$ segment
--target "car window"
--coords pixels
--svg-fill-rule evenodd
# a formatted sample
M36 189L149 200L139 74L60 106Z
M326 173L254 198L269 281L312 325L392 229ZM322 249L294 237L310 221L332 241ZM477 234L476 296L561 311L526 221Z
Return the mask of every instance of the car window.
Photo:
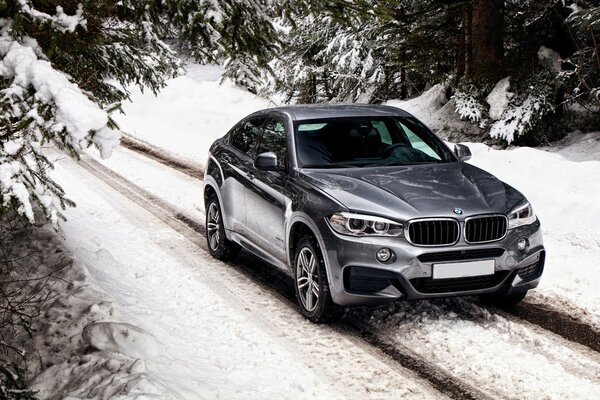
M263 134L258 147L257 154L260 154L266 152L273 152L277 155L279 167L284 167L286 163L286 150L287 146L286 141L285 127L283 122L276 118L270 118L263 127Z
M251 119L242 123L241 126L232 133L231 141L231 145L241 151L251 156L252 156L260 138L262 131L262 127L266 119L265 117L260 117Z
M453 162L457 160L437 137L416 119L408 117L377 116L379 117L351 117L301 121L295 124L296 149L299 162L302 166L313 168L399 165L446 162Z
M402 122L398 122L401 128L410 142L412 148L416 149L420 151L437 160L441 159L434 149L429 145L415 133L411 130L404 124Z
M391 145L393 141L389 132L384 122L382 121L372 121L372 125L378 132L381 138L382 143L389 145Z

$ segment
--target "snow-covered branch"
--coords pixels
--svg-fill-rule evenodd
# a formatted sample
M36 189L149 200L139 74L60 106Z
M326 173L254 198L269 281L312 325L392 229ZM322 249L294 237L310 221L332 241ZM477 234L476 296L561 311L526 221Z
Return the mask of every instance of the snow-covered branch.
M106 158L119 141L119 133L110 127L109 115L94 102L62 72L55 69L49 61L41 59L36 55L41 53L34 40L26 37L16 41L10 34L10 21L2 19L0 38L0 76L4 79L0 95L0 108L3 112L0 118L0 134L2 146L0 150L0 207L15 204L19 212L33 222L34 218L32 202L40 204L52 222L56 224L62 208L68 203L61 188L48 176L48 171L52 166L44 155L42 145L53 144L60 148L66 149L75 155L80 149L94 143Z
M67 15L61 6L56 6L56 15L52 15L39 11L32 5L31 0L18 0L18 3L23 13L38 22L47 23L55 29L62 32L73 32L79 26L86 27L87 21L83 16L83 7L81 3L79 4L75 15Z

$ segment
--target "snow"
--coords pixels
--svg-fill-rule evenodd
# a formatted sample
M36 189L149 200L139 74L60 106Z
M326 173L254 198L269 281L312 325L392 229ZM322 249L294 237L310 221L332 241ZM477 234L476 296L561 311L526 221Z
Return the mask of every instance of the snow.
M521 148L509 150L494 150L482 144L466 143L474 153L471 163L485 169L523 192L531 201L535 211L541 220L548 252L547 265L540 289L533 292L565 301L589 312L589 322L600 325L600 299L595 293L594 282L600 281L600 268L595 268L594 260L600 253L600 235L595 227L600 226L600 208L596 200L600 195L600 158L600 137L599 133L583 134L575 132L569 135L559 146L552 148L555 155L541 149ZM109 160L107 165L162 198L194 213L202 213L203 208L200 199L197 186L180 187L175 191L167 193L160 188L163 178L153 181L152 175L160 176L160 165L149 169L148 162L143 162L137 167L127 166L137 157L128 155L114 160ZM429 123L432 119L443 118L449 103L444 85L435 85L420 97L404 101L390 101L389 105L398 106ZM259 99L228 87L212 86L212 92L203 96L224 99L232 95L231 103L236 106L222 111L221 119L234 121L240 118L238 108L246 110L259 108ZM189 154L189 147L182 144L194 143L194 153L206 154L213 139L225 133L228 128L222 127L221 131L212 136L212 129L204 142L188 132L187 140L183 130L178 134L183 142L171 145L171 149L180 148L179 154ZM167 89L171 102L179 104L187 98L187 91L181 91L180 81L172 80ZM509 82L507 78L500 81L494 90L493 103L497 106L501 105L500 97L508 97ZM178 113L153 128L156 135L182 118ZM164 99L143 97L142 102L156 102L150 108L166 104ZM204 74L202 68L192 69L195 81L202 83ZM145 135L144 139L154 144L165 143L159 136ZM136 125L140 121L137 115L127 116L122 118ZM596 162L578 162L578 160L596 160ZM202 121L198 121L199 126L204 126ZM139 171L148 170L147 174Z
M61 6L56 6L56 14L55 16L39 11L33 7L30 0L18 0L21 12L26 14L33 19L50 24L55 29L61 32L74 32L77 26L87 27L87 22L83 15L83 7L81 3L79 3L75 15L70 16L66 14Z
M509 105L510 101L514 96L514 93L510 92L510 77L506 77L498 82L487 97L486 101L490 107L488 113L489 117L495 120L500 120L507 109Z
M477 126L467 121L462 121L456 112L457 106L457 100L454 95L449 100L447 94L448 90L448 86L443 84L436 84L419 96L406 100L391 100L385 103L385 104L401 108L412 114L421 120L435 132L442 137L449 140L458 141L463 140L467 137L478 136L485 132Z
M544 147L544 150L556 153L571 161L600 161L600 132L594 132L584 133L580 131L574 131L566 135L566 137L549 147Z
M478 99L478 93L473 86L464 92L457 90L453 97L456 103L455 108L456 113L459 115L461 120L465 120L473 122L482 122L485 111L484 107ZM482 127L484 126L480 123Z
M269 107L272 103L235 86L227 81L220 83L220 74L223 70L218 67L187 64L187 74L168 81L166 87L156 96L149 92L143 92L132 88L131 95L132 101L123 105L125 115L115 115L115 120L124 132L155 145L188 160L203 164L206 160L208 148L213 141L222 136L241 119L252 112Z
M540 62L552 71L558 74L562 69L562 59L559 53L552 49L548 48L544 46L541 46L538 51L537 56Z
M2 75L8 79L13 79L13 84L6 91L11 94L19 95L27 90L30 85L35 89L37 100L45 104L54 104L56 108L56 115L55 130L60 131L64 126L76 144L85 145L83 141L88 136L90 131L101 131L101 136L94 137L94 142L98 145L105 156L109 155L112 148L118 141L118 133L107 128L108 120L108 114L86 96L75 84L71 83L65 74L54 69L48 61L38 59L33 49L14 41L8 43L7 37L3 37L0 46L0 55L3 59L3 66Z
M60 189L55 189L51 183L42 178L46 167L40 145L42 141L62 140L63 130L66 135L65 143L71 145L77 150L92 143L97 145L103 157L108 157L119 140L119 133L108 127L109 121L108 114L88 98L76 84L72 83L67 75L53 68L49 61L39 58L40 51L35 40L25 37L21 39L22 43L13 39L9 32L12 23L5 19L0 19L0 74L6 82L5 88L0 91L0 95L8 108L6 118L21 117L24 111L31 119L31 123L5 138L0 149L0 195L4 206L13 200L17 202L19 211L33 223L34 217L31 201L35 197L45 208L46 213L55 224L60 206L53 201ZM38 113L38 107L49 106L55 118L46 122ZM63 22L67 21L59 8L58 15ZM29 3L23 0L21 6L27 8ZM41 128L46 130L45 138L42 138ZM52 134L62 138L57 140Z
M126 398L160 395L164 398L174 398L166 391L157 389L166 387L161 378L149 372L140 356L150 351L151 338L148 334L121 322L122 317L111 298L97 286L85 267L75 259L55 230L49 225L38 227L29 226L23 227L13 223L0 227L3 239L7 238L7 227L13 236L10 242L11 258L20 262L13 264L15 277L21 277L18 290L11 289L15 296L12 302L25 301L31 306L23 311L37 316L33 320L31 337L24 333L17 337L16 345L23 349L28 363L27 375L32 378L30 386L42 399L71 398L93 398L104 399L119 395ZM13 337L9 327L3 324L0 330L2 337ZM111 337L114 343L124 345L120 347L109 347ZM123 337L124 327L127 327L127 337ZM42 305L36 310L36 304Z
M312 325L303 319L296 310L234 268L217 261L196 246L192 240L102 182L68 158L53 152L57 167L53 174L79 206L66 212L69 219L63 226L67 242L61 242L49 228L36 245L43 249L43 263L28 266L41 274L56 265L63 265L53 291L57 298L47 306L27 350L30 359L42 358L42 365L32 363L36 376L32 383L42 398L225 398L230 399L303 398L440 398L440 394L410 372L384 361L356 339L325 326ZM591 399L600 397L600 359L596 353L527 323L474 305L469 299L448 299L410 303L401 302L376 311L364 311L369 328L492 397L512 398ZM466 143L474 154L471 163L485 169L526 194L542 224L548 256L540 287L529 295L530 301L541 301L581 317L594 327L600 327L600 300L595 283L600 280L597 262L600 252L600 158L600 133L573 132L553 149L516 148L498 151L482 144ZM133 91L133 102L125 106L127 114L117 119L128 133L190 160L203 163L211 142L248 113L268 106L267 101L227 84L219 85L220 68L189 65L187 75L172 79L159 96ZM90 149L83 159L93 158L166 202L199 220L203 218L201 182L131 151L118 147L110 160L102 160L99 153ZM445 114L454 112L455 100L448 101L444 85L436 85L418 99L389 102L415 114L427 123L454 124ZM509 86L499 84L497 96L490 100L490 106L500 106ZM10 179L18 165L0 164L0 179ZM11 143L6 151L16 151L17 143Z
M110 355L115 365L115 382L105 386L106 393L115 393L122 374L136 369L135 364L118 364L122 357L137 358L145 380L160 377L144 385L147 394L155 390L158 396L195 399L200 398L254 399L275 398L292 399L337 398L399 398L408 394L418 399L438 398L429 386L373 357L370 351L356 347L352 340L326 327L319 327L308 322L293 308L289 307L233 269L213 259L187 239L167 226L159 219L96 179L70 159L64 158L57 162L56 174L72 194L79 207L68 210L69 221L63 225L69 249L88 270L98 290L110 293L115 313L124 317L99 319L83 330L81 342L93 350L83 365L89 365L107 383L111 363L102 363L93 358L102 354ZM48 372L79 381L78 375L89 373L77 361L63 364ZM47 387L47 398L62 389L43 379L38 387ZM181 176L172 172L169 182L177 181ZM133 398L135 393L127 392L123 398ZM198 182L188 182L189 186L200 186ZM92 387L88 381L80 387ZM84 393L79 388L74 395Z
M400 108L416 116L429 124L430 120L448 101L447 94L447 86L440 84L436 84L419 96L408 100L392 100L385 103L388 105Z
M566 340L550 335L542 329L512 321L474 305L462 299L448 299L429 302L399 303L373 313L373 325L387 334L396 345L405 346L447 371L489 394L491 398L550 399L596 399L600 394L600 388L597 382L600 362L595 352L574 346Z
M483 144L467 143L473 153L471 163L492 173L502 180L520 190L530 201L541 222L547 251L546 265L540 288L536 291L541 294L569 300L574 306L589 311L591 319L600 326L600 298L597 294L597 284L600 280L600 268L597 263L600 252L600 204L597 200L600 196L600 161L571 161L558 154L525 147L506 150L494 150ZM586 145L592 147L597 154L600 150L600 142L595 141Z

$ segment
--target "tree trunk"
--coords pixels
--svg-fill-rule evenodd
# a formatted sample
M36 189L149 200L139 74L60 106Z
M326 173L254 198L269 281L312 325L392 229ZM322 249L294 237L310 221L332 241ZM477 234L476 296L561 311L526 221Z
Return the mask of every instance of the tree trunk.
M459 33L457 41L456 60L456 81L460 80L465 74L466 70L466 51L467 19L467 13L465 12L462 17L462 22Z
M401 67L400 72L400 79L401 83L400 98L405 100L408 96L408 91L406 75L406 69L403 67Z
M475 82L482 83L488 82L493 83L503 76L503 60L504 50L503 46L504 8L504 0L475 0L472 7L472 36L471 34L473 56L472 67L470 73Z

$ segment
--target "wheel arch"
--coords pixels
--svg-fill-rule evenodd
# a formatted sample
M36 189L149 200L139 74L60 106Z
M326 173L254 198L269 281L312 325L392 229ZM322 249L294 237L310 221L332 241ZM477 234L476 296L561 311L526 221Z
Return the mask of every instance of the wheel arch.
M330 286L335 284L332 280L331 271L329 265L329 260L323 238L317 226L309 216L302 213L298 213L290 220L287 239L286 249L290 271L293 271L294 260L297 249L296 248L297 243L304 235L309 234L314 237L321 251L325 266L328 281Z
M228 220L224 214L223 202L220 191L218 187L217 183L212 176L205 176L203 192L203 197L205 208L208 200L214 193L216 195L223 218L223 222L225 227L225 233L227 238L231 240L229 236L229 227ZM205 213L207 212L206 208Z

